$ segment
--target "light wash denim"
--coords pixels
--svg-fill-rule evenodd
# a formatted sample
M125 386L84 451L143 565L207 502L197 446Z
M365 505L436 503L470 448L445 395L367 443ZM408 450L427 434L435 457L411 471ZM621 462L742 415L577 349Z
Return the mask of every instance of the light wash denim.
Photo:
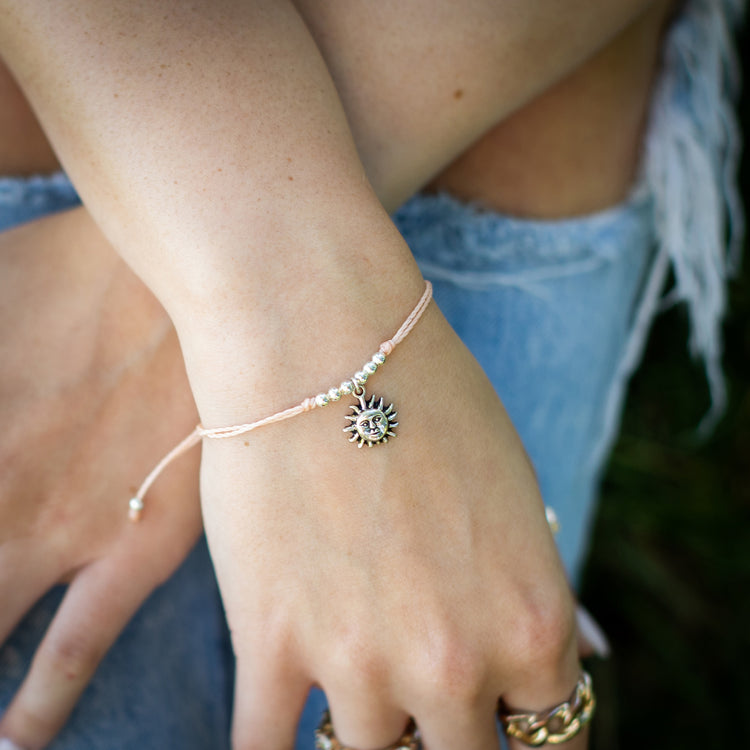
M621 206L585 218L545 222L516 220L460 203L447 196L417 196L400 209L395 219L427 278L433 280L436 303L482 365L505 404L535 466L545 502L556 510L563 526L557 541L570 576L576 578L585 546L602 455L599 445L608 438L604 415L624 348L629 340L654 255L652 200L643 188ZM206 546L202 541L177 573L149 599L105 659L68 724L52 746L56 750L177 750L228 748L232 671L231 649ZM64 176L26 180L0 180L0 229L78 204L77 195ZM0 710L10 700L63 593L58 588L39 603L0 651ZM298 750L312 749L312 733L325 701L321 693L315 690L300 723Z

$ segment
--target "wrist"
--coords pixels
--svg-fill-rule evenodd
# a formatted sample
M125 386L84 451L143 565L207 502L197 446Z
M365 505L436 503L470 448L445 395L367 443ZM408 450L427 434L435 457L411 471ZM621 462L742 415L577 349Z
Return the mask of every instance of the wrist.
M294 283L287 277L254 294L219 294L216 302L193 307L175 320L191 382L204 424L218 424L263 416L260 411L284 408L308 396L330 388L349 378L371 357L381 343L393 336L424 292L424 282L407 248L403 258L373 253L358 257L353 253L339 263L305 269L304 278L296 277Z

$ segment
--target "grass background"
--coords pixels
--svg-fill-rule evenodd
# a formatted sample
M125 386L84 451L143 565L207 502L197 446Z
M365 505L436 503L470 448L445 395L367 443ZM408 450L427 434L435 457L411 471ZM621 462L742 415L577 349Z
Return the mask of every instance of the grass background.
M607 662L589 662L600 704L592 733L594 750L750 747L745 719L750 711L750 255L747 241L742 273L730 286L730 312L725 325L725 366L730 396L728 411L710 439L700 444L694 430L709 402L701 368L690 360L686 348L688 328L685 311L677 308L659 318L652 332L645 361L632 383L621 434L608 469L581 595L612 641L613 655ZM750 134L750 84L739 104L744 133ZM750 78L750 36L746 31L740 41L746 79ZM750 196L750 159L743 158L741 184L744 198Z

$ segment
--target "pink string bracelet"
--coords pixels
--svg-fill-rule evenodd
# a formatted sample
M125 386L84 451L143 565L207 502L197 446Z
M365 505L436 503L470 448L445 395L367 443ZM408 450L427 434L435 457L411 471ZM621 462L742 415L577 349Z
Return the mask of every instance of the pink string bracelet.
M352 395L359 400L359 406L351 406L355 414L346 417L353 423L343 431L352 433L349 441L358 441L359 447L387 442L389 436L394 436L393 429L397 424L392 404L384 409L383 400L372 396L368 405L365 399L365 383L386 360L398 344L402 342L420 320L432 297L432 284L426 280L424 293L413 310L392 338L383 342L369 361L349 379L325 392L306 398L298 404L255 422L225 427L207 429L199 425L161 460L144 480L137 492L129 501L129 519L134 522L140 520L144 506L144 497L156 480L168 465L206 438L213 439L233 438L274 423L283 421L340 400L343 396Z

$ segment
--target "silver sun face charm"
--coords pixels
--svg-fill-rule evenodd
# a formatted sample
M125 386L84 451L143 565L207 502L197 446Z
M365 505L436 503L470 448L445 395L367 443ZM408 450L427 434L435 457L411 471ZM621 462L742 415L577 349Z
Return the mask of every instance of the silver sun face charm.
M375 396L370 397L369 404L366 400L366 395L363 387L360 393L355 392L355 397L359 400L359 405L351 405L354 414L345 416L352 423L342 430L351 434L349 438L350 443L357 441L360 449L365 443L369 447L382 443L387 443L389 437L395 437L394 428L399 424L396 420L397 413L392 403L385 409L383 397L379 399Z

